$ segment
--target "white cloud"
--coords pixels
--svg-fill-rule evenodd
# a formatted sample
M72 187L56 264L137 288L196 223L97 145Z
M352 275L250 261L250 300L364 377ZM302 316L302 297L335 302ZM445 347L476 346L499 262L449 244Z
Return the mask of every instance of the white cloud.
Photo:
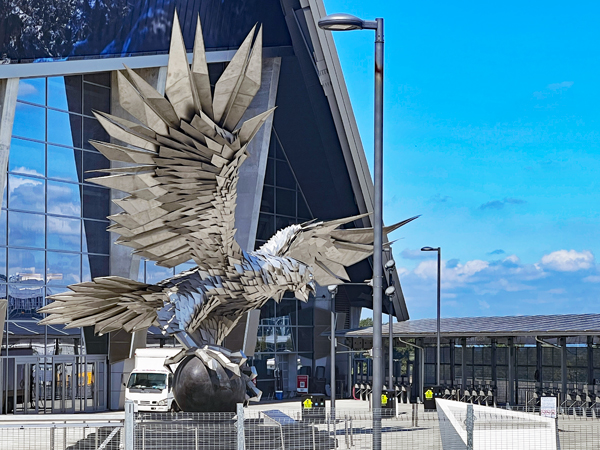
M584 282L593 283L600 283L600 275L596 275L592 276L589 276L584 278L583 280Z
M14 177L10 179L9 189L9 193L11 194L20 188L26 186L38 186L42 185L42 181L37 180L28 178Z
M572 81L562 81L564 82L557 83L553 83L548 85L547 88L552 91L558 91L567 89L573 86L574 82Z
M478 302L481 309L489 309L490 307L489 303L488 303L485 301L481 300Z
M541 266L548 269L561 272L574 272L574 271L590 269L594 264L594 255L589 251L578 252L574 250L558 250L542 257L540 263Z
M24 97L37 94L38 92L37 88L33 85L24 80L20 81L18 89L18 93L19 97Z

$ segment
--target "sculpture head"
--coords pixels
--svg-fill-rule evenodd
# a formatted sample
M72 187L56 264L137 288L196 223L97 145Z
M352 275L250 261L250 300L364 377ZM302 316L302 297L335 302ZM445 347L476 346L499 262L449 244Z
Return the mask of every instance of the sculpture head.
M304 302L308 301L310 293L314 295L316 294L316 284L310 267L300 263L301 267L304 267L304 274L301 281L298 285L294 292L296 298Z

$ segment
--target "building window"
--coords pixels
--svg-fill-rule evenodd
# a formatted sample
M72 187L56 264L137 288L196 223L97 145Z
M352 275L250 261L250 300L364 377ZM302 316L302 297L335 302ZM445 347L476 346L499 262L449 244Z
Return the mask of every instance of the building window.
M20 80L9 159L7 180L0 219L0 263L2 270L0 277L1 289L8 297L8 311L3 345L9 348L27 347L37 354L73 353L80 350L74 347L82 342L80 329L66 330L60 325L40 326L36 323L41 317L36 310L46 304L46 296L66 291L68 285L109 274L109 233L107 233L110 196L109 189L90 184L87 179L103 173L86 173L109 168L110 162L87 142L90 137L108 141L108 137L92 114L92 110L110 112L110 73Z

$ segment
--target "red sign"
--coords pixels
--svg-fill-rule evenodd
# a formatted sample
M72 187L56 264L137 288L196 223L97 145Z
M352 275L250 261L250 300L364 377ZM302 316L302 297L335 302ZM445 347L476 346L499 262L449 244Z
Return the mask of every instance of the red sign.
M297 392L304 393L308 393L308 389L309 379L308 375L297 375Z

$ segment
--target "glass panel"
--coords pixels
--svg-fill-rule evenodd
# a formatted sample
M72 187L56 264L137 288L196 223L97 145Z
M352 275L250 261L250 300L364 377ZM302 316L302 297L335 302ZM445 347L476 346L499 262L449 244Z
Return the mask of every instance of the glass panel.
M291 190L281 189L276 189L276 214L296 217L296 195L295 191Z
M110 87L111 83L111 75L110 77L111 72L101 72L99 73L84 74L84 81L90 82L101 85L105 86Z
M292 325L296 325L297 313L297 299L292 299L288 300L284 299L280 303L276 305L277 312L277 316L286 320L286 324Z
M79 182L80 180L77 167L81 165L81 151L74 149L49 145L47 147L47 171L48 178L54 178L74 182Z
M298 351L302 352L303 351L313 351L313 329L308 327L300 327L296 330L298 330Z
M66 77L52 77L48 78L48 106L76 113L81 113L82 109L81 80L81 76L68 76Z
M73 251L79 252L81 247L81 220L59 217L47 216L47 246L49 249Z
M89 140L109 141L109 136L102 127L98 121L94 118L83 117L83 148L85 149L96 150L89 144Z
M196 267L198 265L192 260L182 264L175 267L175 274L177 274L183 271L186 271Z
M298 190L297 195L297 211L298 217L306 219L309 219L314 218L313 217L304 199L300 190Z
M41 105L45 105L46 89L46 78L31 78L29 79L21 79L19 83L17 99Z
M45 180L33 178L23 176L9 175L8 180L8 206L12 209L17 209L38 212L44 212L45 201L44 188Z
M92 110L96 110L104 112L110 112L110 90L104 87L96 86L92 84L84 83L83 110L83 114L91 116L93 115Z
M278 231L288 226L296 223L296 221L294 218L280 217L276 217L276 226L275 224L276 231Z
M259 216L256 238L260 240L267 240L272 237L275 231L274 224L274 216L267 214L262 214L262 212Z
M67 183L52 181L48 181L48 202L47 209L48 213L68 216L81 217L81 207L80 186L76 184Z
M83 255L82 262L82 281L89 281L93 278L101 276L109 276L109 257L107 256Z
M6 248L1 248L0 246L0 280L3 284L7 281L6 262ZM0 292L0 298L6 298L5 296L5 292L1 291L3 292Z
M44 248L45 244L45 216L38 214L31 214L9 211L8 216L8 226L9 230L8 237L8 241L10 246L31 247Z
M9 309L8 316L10 320L23 320L42 319L42 314L36 313L38 309L44 306L44 289L40 286L17 284L8 284L8 307ZM28 328L34 333L25 333L31 335L40 332L40 328L30 323Z
M80 282L81 278L80 273L80 254L73 254L53 252L47 252L47 285L60 285L64 286Z
M0 215L0 245L6 245L7 241L7 211L5 210L1 210Z
M110 192L108 189L88 186L83 186L83 217L88 218L103 220L110 214L109 207L109 198Z
M109 254L110 239L110 235L107 229L110 223L103 221L84 220L84 251L91 253Z
M13 127L13 135L25 137L41 141L45 141L45 108L17 102Z
M279 187L284 187L292 189L295 189L296 184L295 179L287 161L276 161L276 185Z
M45 253L41 250L27 250L8 248L8 273L9 281L13 282L30 283L43 283L44 279Z
M93 170L109 168L110 166L110 161L101 154L97 152L89 152L83 151L83 173L84 179L106 175L109 173L101 172L97 172L87 173Z
M146 282L151 284L156 283L165 279L172 277L174 273L172 268L168 268L157 266L154 261L145 261L146 267Z
M260 212L275 213L274 204L274 187L264 186L261 201Z
M81 147L81 118L80 116L48 109L48 142L74 147Z
M43 177L45 173L45 153L44 144L15 138L13 138L11 144L8 170L11 172L21 173L26 175L30 175Z
M298 305L299 310L298 315L298 325L309 326L313 326L313 320L314 308L303 302L299 302Z
M275 183L274 166L275 162L272 158L268 158L266 170L264 183L268 185L274 185Z

